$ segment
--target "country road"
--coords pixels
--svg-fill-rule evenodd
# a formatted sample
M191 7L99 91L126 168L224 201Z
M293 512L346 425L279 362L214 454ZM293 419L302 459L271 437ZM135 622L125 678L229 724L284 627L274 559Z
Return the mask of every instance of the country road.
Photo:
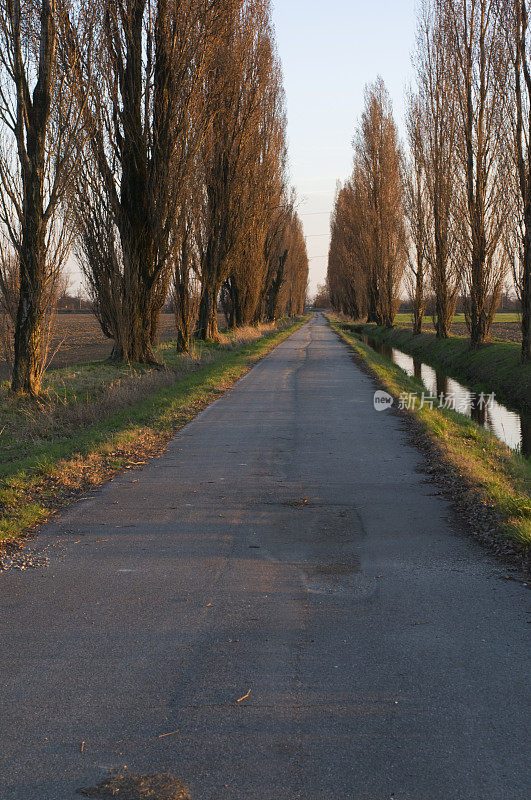
M422 472L422 455L411 445L399 416L373 410L374 387L321 317L316 317L282 344L175 437L165 455L107 485L45 526L33 546L47 554L50 564L26 571L0 573L0 687L0 800L74 800L76 788L94 785L123 764L136 773L170 772L188 784L194 800L520 800L529 798L529 629L526 616L529 595L520 582L503 580L508 570L453 527L451 509Z

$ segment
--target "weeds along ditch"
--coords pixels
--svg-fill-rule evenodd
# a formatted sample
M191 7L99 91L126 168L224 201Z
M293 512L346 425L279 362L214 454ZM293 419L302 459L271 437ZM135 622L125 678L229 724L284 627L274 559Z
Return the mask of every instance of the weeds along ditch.
M388 357L388 352L364 341L368 333L365 325L361 326L345 323L330 314L329 323L334 331L350 346L359 362L395 399L394 406L414 422L413 430L422 432L420 440L415 433L416 440L429 442L431 465L435 471L449 474L454 499L458 500L462 509L470 508L469 521L472 532L480 534L503 549L507 545L528 560L531 552L531 461L519 452L518 447L513 449L490 432L483 422L449 408L439 408L437 403L400 404L400 398L412 396L419 398L430 391L423 381L427 371L408 370Z
M419 379L425 387L427 397L449 403L461 413L488 430L511 449L527 457L531 456L531 412L526 408L520 411L509 408L497 400L494 393L489 391L488 378L484 379L483 387L475 391L464 385L441 369L424 362L421 357L407 353L385 340L372 336L364 326L357 334L363 342L398 366L409 376ZM525 368L521 367L522 371L525 377Z

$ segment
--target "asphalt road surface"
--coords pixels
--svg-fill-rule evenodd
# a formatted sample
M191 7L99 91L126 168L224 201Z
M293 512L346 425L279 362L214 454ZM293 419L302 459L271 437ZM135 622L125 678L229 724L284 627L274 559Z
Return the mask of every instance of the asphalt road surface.
M527 591L519 582L502 579L508 570L452 527L451 509L422 473L422 460L396 415L373 410L373 385L320 317L289 338L222 397L179 433L165 454L141 470L125 474L70 509L42 531L35 544L51 559L47 567L0 575L1 621L0 800L73 800L76 787L94 785L123 764L137 773L171 772L189 786L194 800L522 800L530 796Z

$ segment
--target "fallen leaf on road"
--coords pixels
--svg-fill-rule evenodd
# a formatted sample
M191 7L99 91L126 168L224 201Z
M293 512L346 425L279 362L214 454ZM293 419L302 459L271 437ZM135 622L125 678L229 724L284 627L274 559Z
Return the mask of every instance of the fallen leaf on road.
M179 730L176 730L174 731L160 735L157 737L160 739L168 736L173 735L179 732Z

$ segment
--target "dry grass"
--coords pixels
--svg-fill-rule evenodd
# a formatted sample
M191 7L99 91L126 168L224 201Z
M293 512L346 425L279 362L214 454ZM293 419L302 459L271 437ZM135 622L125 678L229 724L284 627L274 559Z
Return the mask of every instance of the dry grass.
M4 441L3 451L8 461L19 459L25 449L29 450L37 441L65 435L70 431L93 425L100 420L128 407L140 397L154 393L173 384L179 379L200 365L211 363L210 355L206 351L202 358L183 360L183 367L164 370L139 370L115 369L115 375L109 383L100 372L88 374L78 373L62 374L54 383L48 386L39 401L14 398L4 389L0 395L0 418L9 429L3 439L11 439L11 445Z
M262 323L255 326L243 326L231 332L220 334L220 342L222 347L226 349L233 349L251 343L260 337L274 332L277 328L277 324L273 322L269 323Z
M158 353L169 362L165 370L104 363L80 365L51 372L45 380L43 393L38 401L13 397L5 383L0 390L0 429L4 428L3 450L8 461L16 460L39 440L44 440L54 436L64 436L69 431L92 425L102 419L132 405L138 398L152 394L172 385L199 367L214 363L220 351L234 351L278 330L275 323L253 327L249 326L236 330L229 335L223 335L218 348L193 341L189 354L176 354L173 342L163 343Z

